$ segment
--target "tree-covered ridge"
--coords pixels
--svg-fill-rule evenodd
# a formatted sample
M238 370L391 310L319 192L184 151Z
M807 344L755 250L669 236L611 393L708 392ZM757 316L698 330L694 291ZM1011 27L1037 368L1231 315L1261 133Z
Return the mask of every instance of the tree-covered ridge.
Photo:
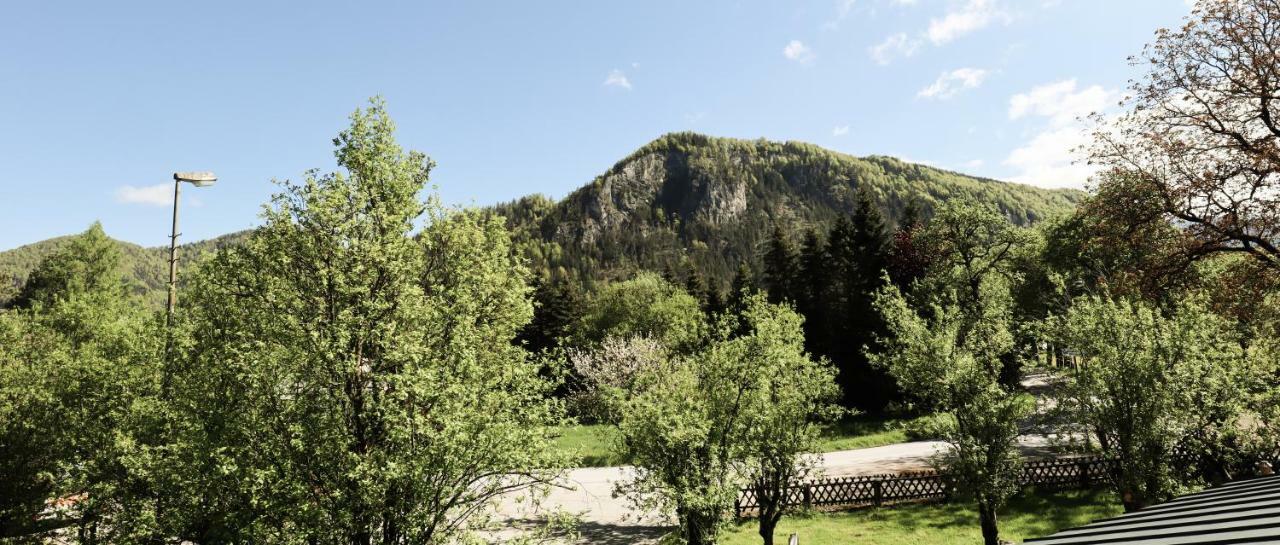
M837 219L854 213L857 189L864 188L892 225L899 222L908 203L915 200L926 217L940 203L957 197L992 204L1016 224L1027 225L1072 210L1085 194L1071 190L1049 190L979 178L881 156L858 158L806 143L723 138L685 132L667 134L637 149L598 178L559 201L537 194L487 209L506 217L514 240L541 278L571 280L586 288L600 280L629 278L637 270L663 271L687 281L693 270L713 289L727 290L741 262L748 263L754 276L759 276L758 262L776 224L795 234L816 227L825 232ZM122 255L121 266L132 280L132 290L157 307L163 303L167 274L168 249L118 242ZM70 237L59 237L0 252L0 307L13 297L37 263L63 246ZM214 249L243 242L247 230L180 246L179 259L189 265Z
M592 182L557 202L538 194L493 207L507 218L535 267L546 277L569 279L588 286L602 279L624 278L637 269L665 271L682 276L695 269L713 288L726 289L741 261L755 266L775 224L797 233L816 226L824 230L838 218L855 212L857 190L864 188L891 223L898 223L909 202L916 201L926 216L941 202L958 198L989 203L1016 224L1027 225L1071 211L1085 194L1072 190L1050 190L980 178L879 156L858 158L805 143L721 138L686 132L666 134L629 155Z
M168 276L168 247L145 247L131 243L112 239L120 253L119 267L128 279L131 293L144 297L147 303L155 309L163 306ZM5 251L0 251L0 307L4 307L18 292L38 264L47 257L54 255L75 239L75 234L48 239ZM192 264L219 248L242 243L248 231L241 231L213 238L179 245L179 259L186 264Z

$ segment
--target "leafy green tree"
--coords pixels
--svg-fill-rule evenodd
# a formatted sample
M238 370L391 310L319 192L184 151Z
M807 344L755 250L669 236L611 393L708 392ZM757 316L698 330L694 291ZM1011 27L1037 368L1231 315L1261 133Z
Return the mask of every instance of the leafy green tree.
M1078 299L1056 323L1055 332L1058 341L1079 353L1084 363L1071 374L1059 405L1070 415L1069 421L1079 423L1117 467L1114 486L1128 512L1167 500L1186 486L1191 471L1202 465L1210 478L1220 481L1231 477L1231 468L1240 464L1233 454L1248 438L1237 424L1250 419L1250 398L1265 391L1265 370L1252 367L1229 323L1189 299L1168 317L1147 303L1092 296ZM1172 453L1181 451L1192 457L1178 459Z
M922 213L917 202L913 199L908 204L892 235L887 266L891 281L903 291L909 291L915 281L923 277L930 266L930 261L922 246L920 237L925 225Z
M996 545L999 541L997 511L1016 490L1021 463L1016 443L1019 419L1029 413L1030 403L1002 378L1014 348L1008 257L1025 237L994 210L964 201L946 202L932 222L927 233L938 260L913 296L918 300L912 302L892 283L880 289L876 304L887 324L888 335L881 340L883 352L869 354L873 362L887 369L911 395L931 408L948 414L941 431L950 448L940 460L940 465L955 476L960 492L976 499L985 544Z
M180 432L166 475L188 493L173 500L173 533L193 542L327 543L372 544L453 542L465 536L495 497L546 482L559 464L546 446L556 406L545 400L549 386L513 339L532 316L525 269L512 256L510 239L500 218L443 209L435 198L419 201L433 163L420 153L403 151L393 138L394 127L380 100L352 115L351 125L334 140L340 172L321 176L313 170L302 184L285 183L264 213L264 223L243 246L223 251L200 271L184 326L191 330L186 367L175 383L182 400ZM427 223L414 237L415 225Z
M742 485L751 483L767 494L766 501L779 499L777 490L811 470L813 462L800 456L811 448L818 433L817 423L837 410L830 404L837 392L832 369L804 354L801 318L786 306L769 304L762 294L747 295L742 316L720 315L712 342L705 350L685 360L670 358L638 374L635 394L625 405L620 426L623 446L637 467L637 478L619 488L641 507L673 511L680 522L681 540L692 545L714 544ZM771 543L773 529L786 506L774 500L761 522L761 536Z
M654 273L642 272L630 280L607 284L588 300L583 317L577 329L576 340L579 346L594 346L610 336L625 338L640 336L656 339L671 351L686 352L695 349L701 342L707 328L706 321L697 299Z
M122 542L127 535L125 520L134 515L131 503L143 481L126 463L147 422L158 391L160 371L156 324L145 320L139 304L126 296L118 251L97 224L73 239L61 250L45 258L28 281L22 309L0 312L0 538L36 537L45 531L73 526L80 543ZM47 503L57 500L64 507L46 513Z
M803 318L788 306L767 304L762 295L757 294L749 299L746 310L740 318L750 333L733 341L742 359L759 367L758 393L751 414L750 457L744 473L760 504L759 533L766 545L772 545L774 531L779 521L793 506L787 503L791 486L811 475L816 469L820 458L807 454L816 451L822 423L834 420L845 412L836 404L840 395L835 369L824 361L816 361L804 351Z
M12 306L26 308L37 304L50 306L59 298L67 299L88 293L100 293L117 297L123 296L126 284L121 270L121 252L114 242L107 237L100 223L95 222L89 229L73 239L57 252L41 261L32 272L12 302Z

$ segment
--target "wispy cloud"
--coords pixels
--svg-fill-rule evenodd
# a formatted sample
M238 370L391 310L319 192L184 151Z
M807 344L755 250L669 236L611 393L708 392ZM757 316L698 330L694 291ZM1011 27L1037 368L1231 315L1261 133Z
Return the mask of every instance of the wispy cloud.
M1061 126L1071 124L1081 117L1104 109L1118 98L1118 94L1096 85L1077 90L1077 80L1073 78L1034 87L1028 92L1016 94L1010 98L1008 115L1012 121L1029 116L1037 116L1049 118L1054 126Z
M125 185L116 189L115 198L117 202L127 204L141 204L155 206L170 206L173 202L173 185L169 183L156 184L158 185L142 186Z
M1030 91L1011 96L1008 115L1011 120L1043 118L1044 124L1024 144L1013 150L1002 163L1017 170L1012 179L1018 182L1047 187L1082 187L1089 177L1096 172L1095 168L1077 159L1076 150L1089 143L1089 131L1082 117L1095 112L1104 112L1120 96L1117 92L1094 85L1079 90L1075 78L1033 87Z
M918 97L929 99L945 100L954 96L962 90L976 88L982 84L989 72L983 69L971 68L960 68L951 71L942 73L934 83L922 89L917 93Z
M613 69L608 75L602 84L607 87L617 87L629 90L632 89L632 85L624 72L618 69Z
M910 35L904 32L891 34L878 44L869 48L869 53L873 60L882 65L890 64L895 58L912 56L926 42L936 47L942 46L963 36L997 23L1010 24L1014 19L1013 15L1000 4L998 0L967 0L963 3L953 5L953 8L939 17L931 18L927 27L923 30ZM891 0L891 4L904 6L917 4L916 0Z
M980 168L986 163L981 159L973 159L964 163L963 166L968 169L975 169Z
M815 56L812 50L805 44L798 40L791 40L783 49L783 55L790 60L802 63L807 63L812 61Z
M942 17L931 19L926 35L930 41L937 46L943 45L964 35L986 27L994 22L1010 22L1013 18L1008 12L998 6L994 0L970 0L957 10L950 11Z
M850 125L835 126L832 131L832 135L837 137L847 135L850 131Z
M874 61L882 65L887 65L893 62L898 57L909 57L915 54L921 44L920 40L911 38L905 33L898 33L889 36L880 43L869 48L869 54Z
M858 0L839 0L836 7L836 14L834 18L826 22L822 25L822 29L827 30L834 30L850 15Z

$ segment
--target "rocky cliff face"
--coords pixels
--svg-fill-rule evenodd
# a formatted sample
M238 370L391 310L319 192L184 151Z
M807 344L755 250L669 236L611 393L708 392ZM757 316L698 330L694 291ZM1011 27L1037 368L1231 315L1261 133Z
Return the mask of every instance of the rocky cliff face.
M1003 210L1015 223L1027 224L1056 213L1069 211L1084 194L1070 191L1054 191L975 178L882 157L856 158L802 143L736 140L683 133L664 136L636 151L590 183L559 202L526 200L496 207L497 211L513 219L510 224L520 237L535 242L530 261L553 276L563 274L586 281L628 276L637 268L663 271L697 269L715 283L725 285L740 262L755 263L775 223L796 232L812 227L823 228L841 214L851 214L857 190L867 190L892 222L911 199L920 203L927 212L938 201L959 197L988 202ZM539 207L535 213L520 207Z

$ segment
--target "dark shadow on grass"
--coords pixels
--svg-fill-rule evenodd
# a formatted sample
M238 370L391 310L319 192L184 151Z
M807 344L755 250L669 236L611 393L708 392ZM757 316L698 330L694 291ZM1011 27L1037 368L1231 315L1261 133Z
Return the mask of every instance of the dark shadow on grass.
M657 543L662 537L675 530L674 526L605 524L596 522L579 522L577 526L578 539L566 542L582 545L592 544L613 545L629 545L637 543ZM504 524L507 528L523 532L533 532L546 528L547 520L532 518L506 520ZM568 538L568 531L554 531L550 533L558 539Z
M612 525L589 522L584 522L579 527L580 537L577 543L586 544L617 545L628 545L643 540L647 540L656 543L660 538L673 531L674 527L664 526L646 526Z

